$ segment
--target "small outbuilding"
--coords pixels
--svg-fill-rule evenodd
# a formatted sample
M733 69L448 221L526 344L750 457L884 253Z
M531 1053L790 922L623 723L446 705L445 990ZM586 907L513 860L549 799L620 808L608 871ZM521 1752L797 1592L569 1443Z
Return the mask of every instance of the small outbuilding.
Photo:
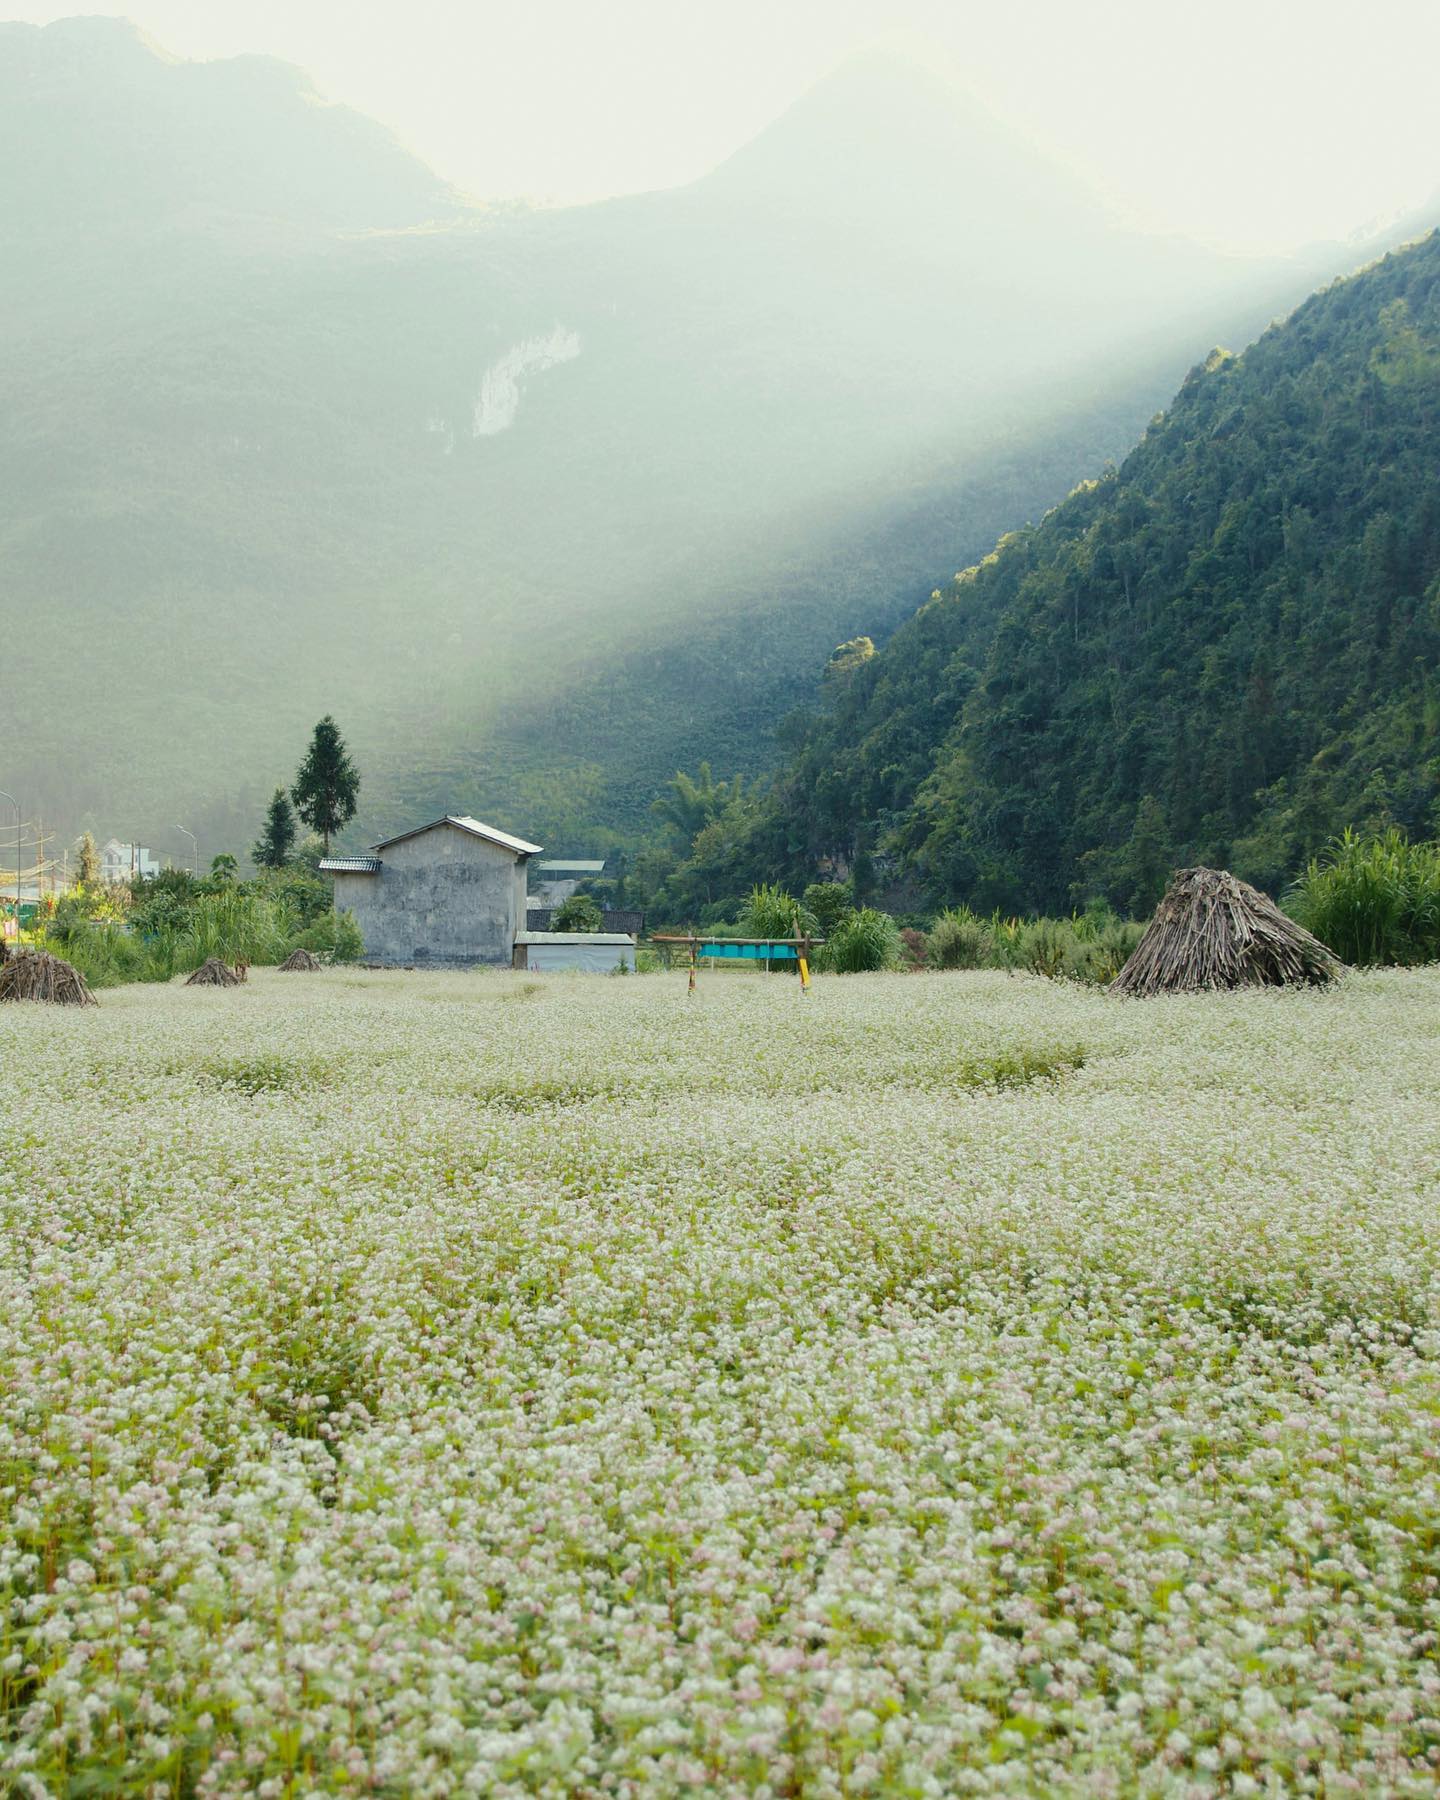
M514 947L526 924L527 862L541 847L465 815L448 815L374 845L369 855L326 857L318 866L334 880L336 909L351 912L362 934L367 960L383 965L446 967L511 964Z
M609 974L621 968L634 972L636 943L632 936L619 933L572 933L525 931L516 935L512 966L529 971L572 970Z

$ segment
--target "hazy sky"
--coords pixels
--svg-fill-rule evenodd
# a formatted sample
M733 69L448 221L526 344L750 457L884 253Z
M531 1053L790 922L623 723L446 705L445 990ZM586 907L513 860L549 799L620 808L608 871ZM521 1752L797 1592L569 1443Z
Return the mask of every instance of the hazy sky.
M125 7L0 3L0 15L39 23L80 10L128 15L171 51L193 59L261 51L304 66L325 93L383 120L441 173L477 194L584 198L678 183L704 171L749 137L845 54L880 38L928 46L995 111L1071 162L1137 222L1245 247L1276 248L1351 232L1366 222L1419 204L1440 188L1440 0L891 0L274 0L137 0Z

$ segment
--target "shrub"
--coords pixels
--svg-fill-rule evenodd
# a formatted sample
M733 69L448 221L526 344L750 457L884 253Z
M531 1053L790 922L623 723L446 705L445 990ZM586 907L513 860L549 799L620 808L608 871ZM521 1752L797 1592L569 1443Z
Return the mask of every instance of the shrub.
M902 958L906 966L913 969L922 969L927 965L928 943L925 933L912 927L901 928L900 937Z
M946 970L979 968L989 965L993 950L992 934L989 926L966 906L942 912L936 919L927 939L928 961L931 966Z
M1323 854L1309 862L1285 899L1292 916L1345 962L1359 966L1418 963L1440 958L1440 844L1411 844L1400 831L1392 829L1378 836L1361 837L1349 830L1331 842Z
M820 882L806 886L802 899L802 906L812 917L819 934L828 937L853 910L853 891L849 882Z
M363 936L353 915L347 911L338 912L332 908L315 920L286 946L287 950L302 948L337 962L354 962L364 954Z
M889 915L872 908L864 908L853 912L841 922L828 938L822 952L824 967L834 973L872 972L894 968L900 960L900 937L894 921Z
M752 888L749 898L740 916L740 926L745 933L756 938L790 938L817 934L817 920L787 891L775 885L761 884Z
M587 895L577 893L566 899L553 916L551 929L560 932L594 933L601 931L603 924L603 913L596 901Z
M212 956L231 964L240 961L259 964L279 961L287 951L294 922L286 910L269 900L232 888L196 899L178 936L178 955L182 967L195 969Z

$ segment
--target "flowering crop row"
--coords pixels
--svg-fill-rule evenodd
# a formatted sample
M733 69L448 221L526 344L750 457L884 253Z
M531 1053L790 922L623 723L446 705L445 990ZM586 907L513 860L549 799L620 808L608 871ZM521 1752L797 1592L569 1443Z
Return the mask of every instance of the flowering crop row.
M806 1001L782 978L650 979L330 973L309 978L253 973L245 990L121 989L92 1012L3 1008L0 1055L11 1076L0 1144L0 1782L19 1794L798 1795L1433 1793L1440 1778L1440 1234L1440 974L1357 977L1334 991L1130 1002L1001 974L820 980Z

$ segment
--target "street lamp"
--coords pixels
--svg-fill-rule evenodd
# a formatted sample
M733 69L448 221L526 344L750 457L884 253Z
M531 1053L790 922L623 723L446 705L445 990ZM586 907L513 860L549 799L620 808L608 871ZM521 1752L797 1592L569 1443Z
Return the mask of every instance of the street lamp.
M198 840L193 833L177 825L173 827L191 839L194 850L194 871L198 880Z
M21 850L21 827L19 802L7 791L0 788L0 795L9 800L14 810L17 839L16 848L16 886L14 906L15 910L15 931L17 947L19 942L20 920Z

